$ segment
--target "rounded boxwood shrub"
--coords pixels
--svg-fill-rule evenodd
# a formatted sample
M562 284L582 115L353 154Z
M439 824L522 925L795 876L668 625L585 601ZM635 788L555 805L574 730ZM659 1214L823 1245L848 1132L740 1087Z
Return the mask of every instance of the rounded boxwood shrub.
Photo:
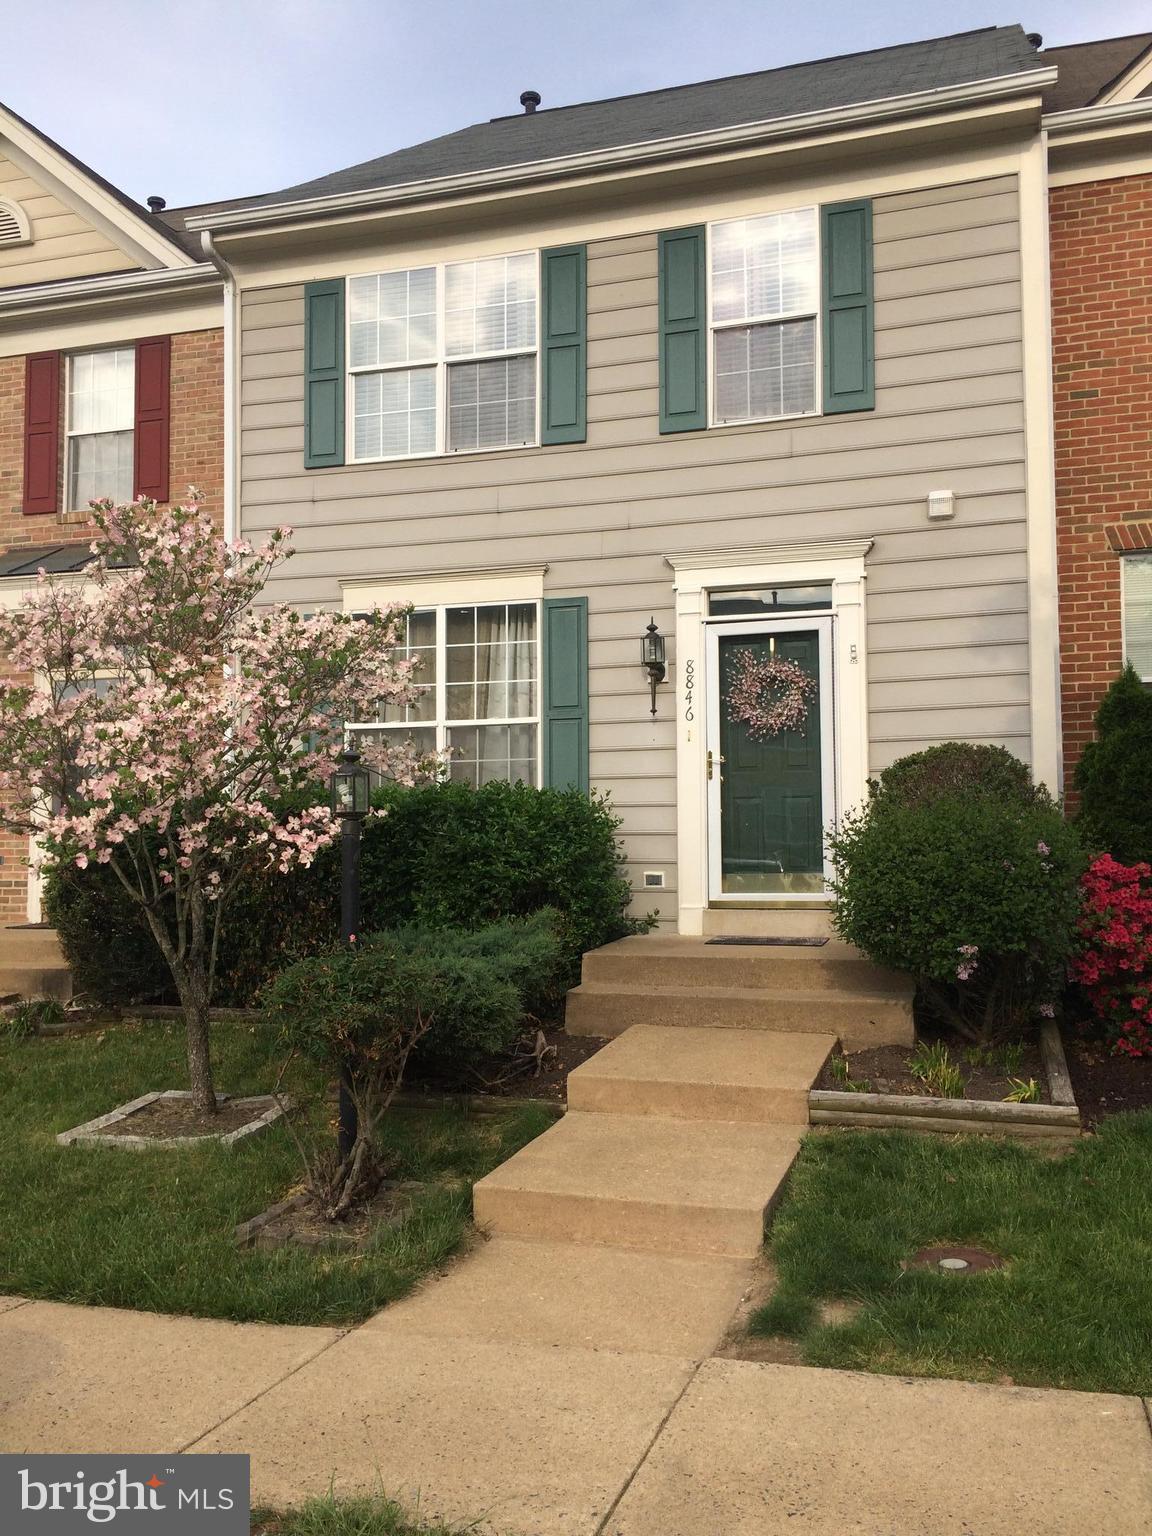
M1026 764L1005 749L997 746L964 742L947 742L899 759L882 772L873 785L873 793L889 801L909 805L925 804L947 795L964 795L972 792L992 794L1025 804L1034 803L1037 793Z
M1021 1033L1057 990L1072 945L1079 904L1077 883L1085 863L1078 836L1042 787L1025 800L1017 794L973 791L905 802L881 793L846 818L830 840L837 904L832 918L839 933L879 964L912 974L933 1010L967 1039L985 1043Z
M1096 714L1096 739L1086 747L1076 769L1075 786L1080 796L1079 823L1085 843L1095 851L1108 853L1125 865L1152 861L1152 696L1129 663L1107 691Z

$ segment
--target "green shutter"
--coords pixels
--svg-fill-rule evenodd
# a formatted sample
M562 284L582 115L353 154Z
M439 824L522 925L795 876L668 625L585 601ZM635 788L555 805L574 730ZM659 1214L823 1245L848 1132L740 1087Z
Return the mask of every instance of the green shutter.
M825 413L871 410L875 407L872 221L872 202L867 199L822 206L821 211L823 359L823 409Z
M697 430L707 427L707 327L705 285L706 233L704 226L659 233L659 401L661 433Z
M543 672L544 680L543 709L543 745L544 785L560 789L572 787L589 792L587 597L568 597L544 600Z
M343 465L345 461L344 421L345 413L344 321L345 285L342 279L310 282L305 285L305 468L313 468Z
M586 438L586 246L581 244L547 249L542 252L542 444L585 442Z

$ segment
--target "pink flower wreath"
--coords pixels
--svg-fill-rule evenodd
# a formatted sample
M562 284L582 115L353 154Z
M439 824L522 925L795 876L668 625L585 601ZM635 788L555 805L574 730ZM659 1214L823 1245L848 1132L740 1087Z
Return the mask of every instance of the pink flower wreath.
M749 648L737 652L735 669L726 698L729 722L746 724L750 738L761 740L789 730L801 730L806 722L809 705L818 692L818 681L793 661L775 656L759 659Z

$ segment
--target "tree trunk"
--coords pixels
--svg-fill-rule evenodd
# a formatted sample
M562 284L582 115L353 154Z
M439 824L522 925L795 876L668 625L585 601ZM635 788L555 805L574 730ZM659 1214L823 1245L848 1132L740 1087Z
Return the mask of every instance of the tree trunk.
M179 997L185 1020L187 1065L193 1106L200 1113L215 1113L217 1109L210 1052L209 1008L211 987L202 952L181 958L174 948L162 918L152 910L145 909L149 924L171 972Z
M184 1014L186 1034L187 1063L193 1106L199 1113L216 1113L217 1107L210 1050L209 999L207 977L195 968L189 968L185 979L176 978Z

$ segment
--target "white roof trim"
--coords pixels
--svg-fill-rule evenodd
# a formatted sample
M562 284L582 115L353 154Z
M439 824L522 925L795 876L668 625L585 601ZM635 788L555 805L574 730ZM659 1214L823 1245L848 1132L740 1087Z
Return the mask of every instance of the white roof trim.
M202 287L222 287L221 275L211 263L202 262L179 269L150 269L0 289L0 314L56 308L73 304L120 300L137 295L177 292Z
M34 129L0 105L0 134L14 163L72 207L79 206L101 232L128 255L147 267L181 268L196 265L196 259L185 252L158 230L154 221L142 209L138 216L90 176L86 174Z
M1096 105L1047 114L1042 118L1042 125L1051 139L1077 133L1084 129L1102 129L1110 126L1138 128L1147 124L1152 126L1152 97L1139 100Z
M823 128L850 127L888 118L912 116L944 107L991 102L1008 97L1040 92L1058 78L1054 67L837 108L796 115L550 159L524 162L501 168L343 194L333 194L277 204L208 213L187 219L188 230L233 231L298 219L363 210L539 180L556 179L620 165L662 160L684 155L817 132Z

